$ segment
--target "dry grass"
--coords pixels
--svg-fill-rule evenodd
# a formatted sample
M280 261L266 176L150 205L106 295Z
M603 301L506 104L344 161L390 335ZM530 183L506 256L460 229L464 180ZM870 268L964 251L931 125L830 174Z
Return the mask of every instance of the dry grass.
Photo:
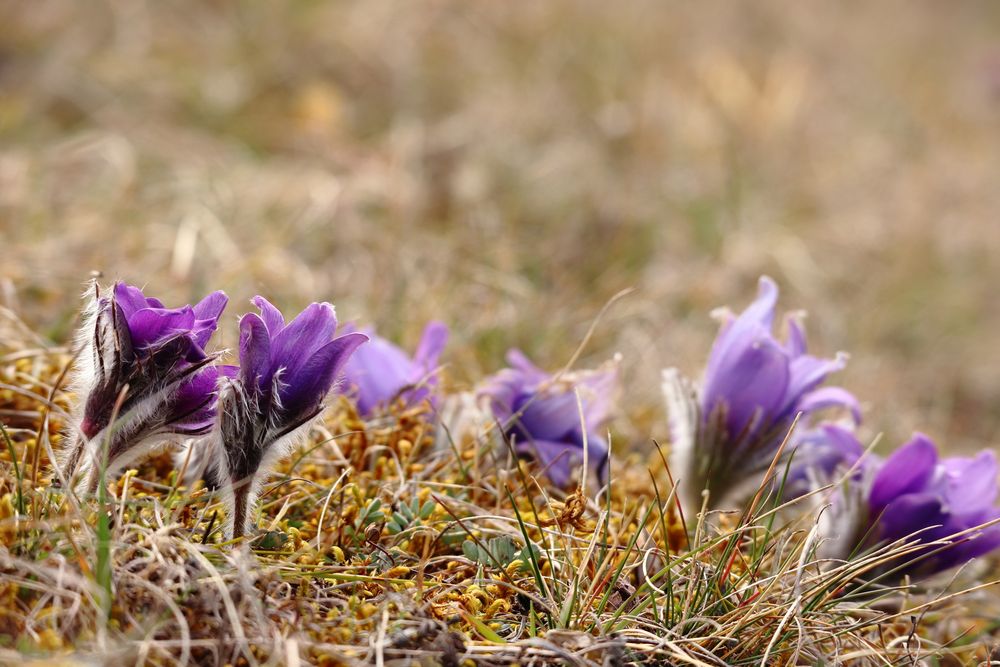
M549 489L528 462L515 463L485 425L452 436L437 429L422 409L398 409L365 423L346 400L339 402L264 491L259 534L240 544L220 543L223 507L210 492L181 485L185 465L164 452L87 498L60 491L49 464L58 448L68 398L61 384L71 358L65 349L44 347L10 312L1 313L0 404L6 448L0 460L0 659L12 663L45 656L105 664L380 665L441 664L679 664L708 665L832 663L857 665L962 664L988 659L998 610L993 584L941 582L910 591L864 582L866 573L911 548L901 543L843 564L820 560L814 512L779 506L763 492L739 515L710 513L687 530L668 473L662 465L614 464L611 487L590 498L579 490L567 495Z
M649 439L667 436L658 389L660 367L677 365L693 376L706 355L713 325L703 314L717 305L746 303L758 274L771 273L786 289L783 304L814 310L810 328L819 351L850 350L853 362L839 380L866 401L866 435L894 444L919 427L956 452L991 445L1000 431L1000 353L995 288L1000 278L999 188L1000 23L993 3L890 2L819 6L793 2L611 3L571 0L541 3L369 2L37 2L0 4L0 302L31 324L0 316L0 416L13 442L2 469L3 663L16 653L74 650L114 661L316 661L320 652L364 664L430 654L496 661L607 660L656 645L661 660L760 660L770 643L775 662L829 651L870 664L911 664L959 636L951 663L983 658L996 594L980 591L929 610L918 622L827 605L786 615L788 603L819 580L805 546L810 526L793 524L771 539L764 570L739 572L726 591L701 599L696 592L715 578L736 519L715 516L703 539L723 546L697 557L670 544L669 484ZM609 535L569 525L539 526L559 510L514 471L481 464L469 478L430 442L426 415L397 415L379 424L359 424L345 405L332 412L312 451L273 489L263 515L282 545L249 553L201 543L216 506L210 497L181 492L164 457L117 486L105 506L110 534L97 541L100 512L47 489L47 442L56 447L67 396L55 391L84 282L92 269L152 286L168 302L186 302L219 287L233 296L231 315L258 291L289 308L317 299L334 301L342 318L373 322L389 337L412 343L427 319L445 319L456 334L445 358L453 388L464 389L498 366L506 347L517 345L555 369L565 363L602 306L625 286L638 289L609 310L579 365L622 351L626 385L614 445L623 460L607 506L589 501L581 519ZM457 518L480 539L508 535L523 546L515 506L529 536L553 550L538 575L470 562L460 546L434 539ZM343 534L366 503L442 499L425 530L352 542ZM643 557L679 560L681 600L668 617L654 588L641 589ZM586 576L596 591L569 605L570 631L557 620ZM636 597L594 575L618 565ZM461 455L483 463L482 448L464 441ZM226 326L219 344L232 347L234 327Z

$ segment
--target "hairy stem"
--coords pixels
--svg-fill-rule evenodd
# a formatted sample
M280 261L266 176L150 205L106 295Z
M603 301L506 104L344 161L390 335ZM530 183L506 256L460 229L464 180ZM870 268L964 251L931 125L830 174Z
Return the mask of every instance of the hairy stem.
M245 479L233 482L232 534L228 537L235 539L242 537L249 531L249 511L250 491L252 484L252 478Z

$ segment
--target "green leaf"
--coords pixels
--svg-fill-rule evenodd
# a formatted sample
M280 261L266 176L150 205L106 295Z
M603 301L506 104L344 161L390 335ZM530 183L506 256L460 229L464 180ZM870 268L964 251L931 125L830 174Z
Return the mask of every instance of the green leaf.
M488 641L499 644L505 644L509 643L505 639L501 637L483 621L474 615L464 614L467 620L476 627L477 631Z
M480 563L482 559L480 557L480 548L473 540L467 540L462 545L463 554L469 559L475 562Z

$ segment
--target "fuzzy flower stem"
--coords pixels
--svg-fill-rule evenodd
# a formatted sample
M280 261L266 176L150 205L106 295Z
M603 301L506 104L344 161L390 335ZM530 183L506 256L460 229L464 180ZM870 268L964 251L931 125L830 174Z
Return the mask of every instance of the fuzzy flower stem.
M369 339L363 334L354 332L334 338L337 324L333 306L327 303L313 303L290 322L286 322L280 311L260 295L252 299L260 313L245 314L240 320L239 369L228 374L222 382L219 401L219 417L212 435L213 446L211 478L221 489L227 508L226 537L231 540L241 537L253 530L253 507L263 480L276 463L305 435L310 424L322 411L324 399L333 387L345 364L355 349Z
M108 475L147 453L156 446L177 437L205 434L215 419L215 391L220 372L204 349L228 300L223 292L211 293L195 306L168 309L157 299L145 296L139 288L119 282L104 296L94 283L78 341L80 352L74 365L74 393L81 399L70 430L62 469L66 480L77 479L81 465L92 467L84 477L83 489L93 489L96 469L102 466Z

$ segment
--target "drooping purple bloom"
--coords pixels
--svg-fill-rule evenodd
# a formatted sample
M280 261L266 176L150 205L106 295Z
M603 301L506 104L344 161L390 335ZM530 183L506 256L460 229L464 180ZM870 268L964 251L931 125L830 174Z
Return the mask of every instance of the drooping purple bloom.
M323 408L323 402L353 351L369 339L362 333L351 333L335 338L337 323L334 308L328 303L313 303L287 324L280 311L260 295L253 299L261 314L248 313L240 319L239 372L232 378L223 382L219 400L220 417L215 435L216 445L214 480L229 495L228 534L237 538L248 530L251 522L250 511L259 489L262 476L294 443Z
M709 356L700 393L696 392L673 371L666 372L664 387L671 419L672 439L672 466L684 483L688 503L700 507L702 489L710 489L710 505L714 506L749 485L755 486L762 472L768 468L797 415L802 413L805 427L813 414L831 408L846 409L857 422L861 419L858 401L845 389L821 386L828 375L844 368L847 357L842 353L829 360L807 354L805 332L794 313L786 318L787 338L783 343L774 336L773 329L778 290L771 278L761 277L757 299L739 316L723 313L723 324Z
M618 376L613 368L567 373L558 379L536 367L517 349L508 351L507 360L510 366L488 379L479 394L487 399L495 419L503 426L505 436L513 440L516 453L536 457L551 481L558 487L567 488L573 480L573 470L584 462L584 438L586 433L588 467L604 482L609 446L601 430L609 419ZM582 423L576 396L578 389L583 409Z
M939 458L935 443L924 434L917 433L883 462L876 461L866 481L843 490L834 503L834 510L841 509L835 521L827 522L825 532L831 543L838 546L835 556L844 558L872 547L902 540L927 545L905 556L892 559L880 567L879 571L897 570L896 575L926 576L952 568L1000 547L1000 525L977 528L1000 518L1000 507L996 507L998 466L994 452L985 449L974 457Z
M97 488L99 466L96 458L106 444L106 470L110 473L126 465L169 437L202 435L209 430L215 414L216 381L220 371L211 365L214 359L204 350L228 301L224 292L213 292L196 305L170 309L154 298L147 298L139 288L119 282L108 295L100 295L96 286L80 335L80 352L74 385L82 407L70 440L71 444L65 468L67 479L75 474L85 451L89 451L86 463L91 466L89 489ZM117 420L110 424L117 407Z
M402 349L370 330L363 331L370 337L370 342L357 350L348 361L344 370L345 384L354 388L358 412L366 417L398 400L402 400L407 406L415 406L426 400L436 405L438 377L438 361L449 336L447 325L435 321L427 324L413 357L409 357Z
M784 497L789 499L798 497L836 481L842 475L850 471L864 454L864 448L851 429L836 423L824 423L815 428L807 430L793 437L791 464L784 479Z
M966 530L1000 518L1000 508L994 506L997 496L997 461L993 451L985 450L973 458L957 457L939 459L933 441L923 434L916 434L911 441L899 449L885 461L874 480L868 499L869 516L877 522L878 541L889 542L900 539L920 530L919 537L923 543L944 539ZM993 526L952 546L916 565L917 569L925 573L944 570L1000 547L1000 526Z

